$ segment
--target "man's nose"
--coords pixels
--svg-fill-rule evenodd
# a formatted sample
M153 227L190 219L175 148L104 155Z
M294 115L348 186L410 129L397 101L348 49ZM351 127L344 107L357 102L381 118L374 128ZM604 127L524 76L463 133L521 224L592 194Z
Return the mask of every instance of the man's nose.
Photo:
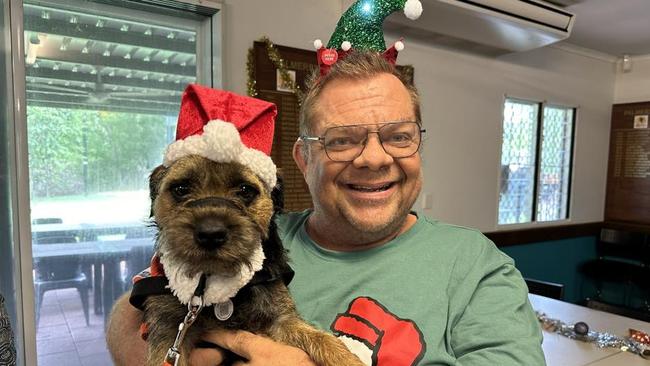
M394 161L393 157L387 153L382 145L377 133L370 132L368 135L366 144L360 155L353 160L352 164L357 168L368 168L372 170L378 170L393 163Z

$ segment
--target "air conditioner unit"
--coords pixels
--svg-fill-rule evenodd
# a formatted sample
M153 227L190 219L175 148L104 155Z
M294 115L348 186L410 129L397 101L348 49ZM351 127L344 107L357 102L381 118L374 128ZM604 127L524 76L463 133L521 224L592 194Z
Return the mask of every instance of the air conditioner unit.
M414 22L398 14L393 14L385 22L386 32L427 41L431 43L490 54L499 54L524 51L545 46L568 38L574 23L575 16L561 8L539 0L421 0L423 7L422 17Z

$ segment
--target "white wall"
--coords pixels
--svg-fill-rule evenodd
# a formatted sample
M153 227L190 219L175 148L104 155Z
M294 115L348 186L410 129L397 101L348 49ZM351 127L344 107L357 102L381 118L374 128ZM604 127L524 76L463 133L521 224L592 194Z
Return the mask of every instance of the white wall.
M328 39L342 12L340 0L224 0L224 31L225 35L223 47L224 59L224 87L237 93L246 94L246 65L248 49L253 46L253 42L266 35L272 41L284 46L313 50L313 40L318 39Z
M634 57L631 58L632 62L631 71L623 73L620 62L617 69L616 83L615 87L614 100L616 104L622 103L643 102L650 101L650 55L644 55L646 56Z
M552 47L492 59L438 49L423 45L409 45L401 55L400 62L414 64L417 85L422 95L425 124L430 131L425 152L425 192L433 193L433 208L424 212L442 220L490 231L496 229L502 113L505 95L578 107L575 150L574 176L571 201L571 223L602 221L605 191L610 117L615 75L614 68L611 62L576 54Z
M574 223L600 221L603 217L607 162L610 115L616 75L614 65L606 60L553 47L497 58L487 58L436 48L406 40L406 49L400 54L399 63L414 65L416 84L421 93L423 117L428 131L424 149L424 192L433 194L433 207L425 213L441 220L489 231L496 230L502 109L505 95L541 100L579 107L577 124L574 177L571 201L571 216ZM313 39L320 38L326 43L342 11L342 0L256 0L225 0L225 61L226 87L240 93L245 92L245 72L246 50L263 34L278 44L311 50ZM387 42L395 39L387 36Z

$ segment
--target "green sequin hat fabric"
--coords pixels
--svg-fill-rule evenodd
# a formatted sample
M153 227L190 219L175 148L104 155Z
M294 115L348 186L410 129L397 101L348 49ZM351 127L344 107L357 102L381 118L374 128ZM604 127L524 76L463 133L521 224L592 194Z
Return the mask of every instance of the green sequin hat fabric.
M354 49L361 49L382 52L386 50L382 26L385 18L394 12L404 9L408 17L412 19L417 19L422 11L421 4L418 0L358 0L346 11L340 19L333 34L330 39L327 48L340 49L344 41L348 41ZM408 2L410 13L407 13L405 6Z
M373 51L382 53L387 60L394 64L398 53L403 47L403 43L399 40L387 51L383 33L383 23L386 17L399 10L403 10L407 17L414 20L422 14L422 5L420 0L357 0L341 17L329 41L326 49L320 40L315 40L314 45L318 52L318 59L322 75L326 74L330 66L349 52L353 50Z

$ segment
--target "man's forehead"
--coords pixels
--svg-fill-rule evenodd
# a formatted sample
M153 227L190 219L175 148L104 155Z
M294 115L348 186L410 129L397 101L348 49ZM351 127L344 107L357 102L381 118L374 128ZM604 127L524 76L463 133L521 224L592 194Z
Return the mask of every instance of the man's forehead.
M390 123L403 122L414 122L414 117L404 117L386 120L381 120L375 121L368 123L363 123L359 122L355 123L352 121L321 121L321 125L325 128L338 127L350 126L354 126L370 128L378 128L385 125Z
M315 105L315 129L356 124L366 124L411 121L415 119L414 110L411 97L406 87L393 75L384 73L360 80L346 79L334 80L325 86Z

